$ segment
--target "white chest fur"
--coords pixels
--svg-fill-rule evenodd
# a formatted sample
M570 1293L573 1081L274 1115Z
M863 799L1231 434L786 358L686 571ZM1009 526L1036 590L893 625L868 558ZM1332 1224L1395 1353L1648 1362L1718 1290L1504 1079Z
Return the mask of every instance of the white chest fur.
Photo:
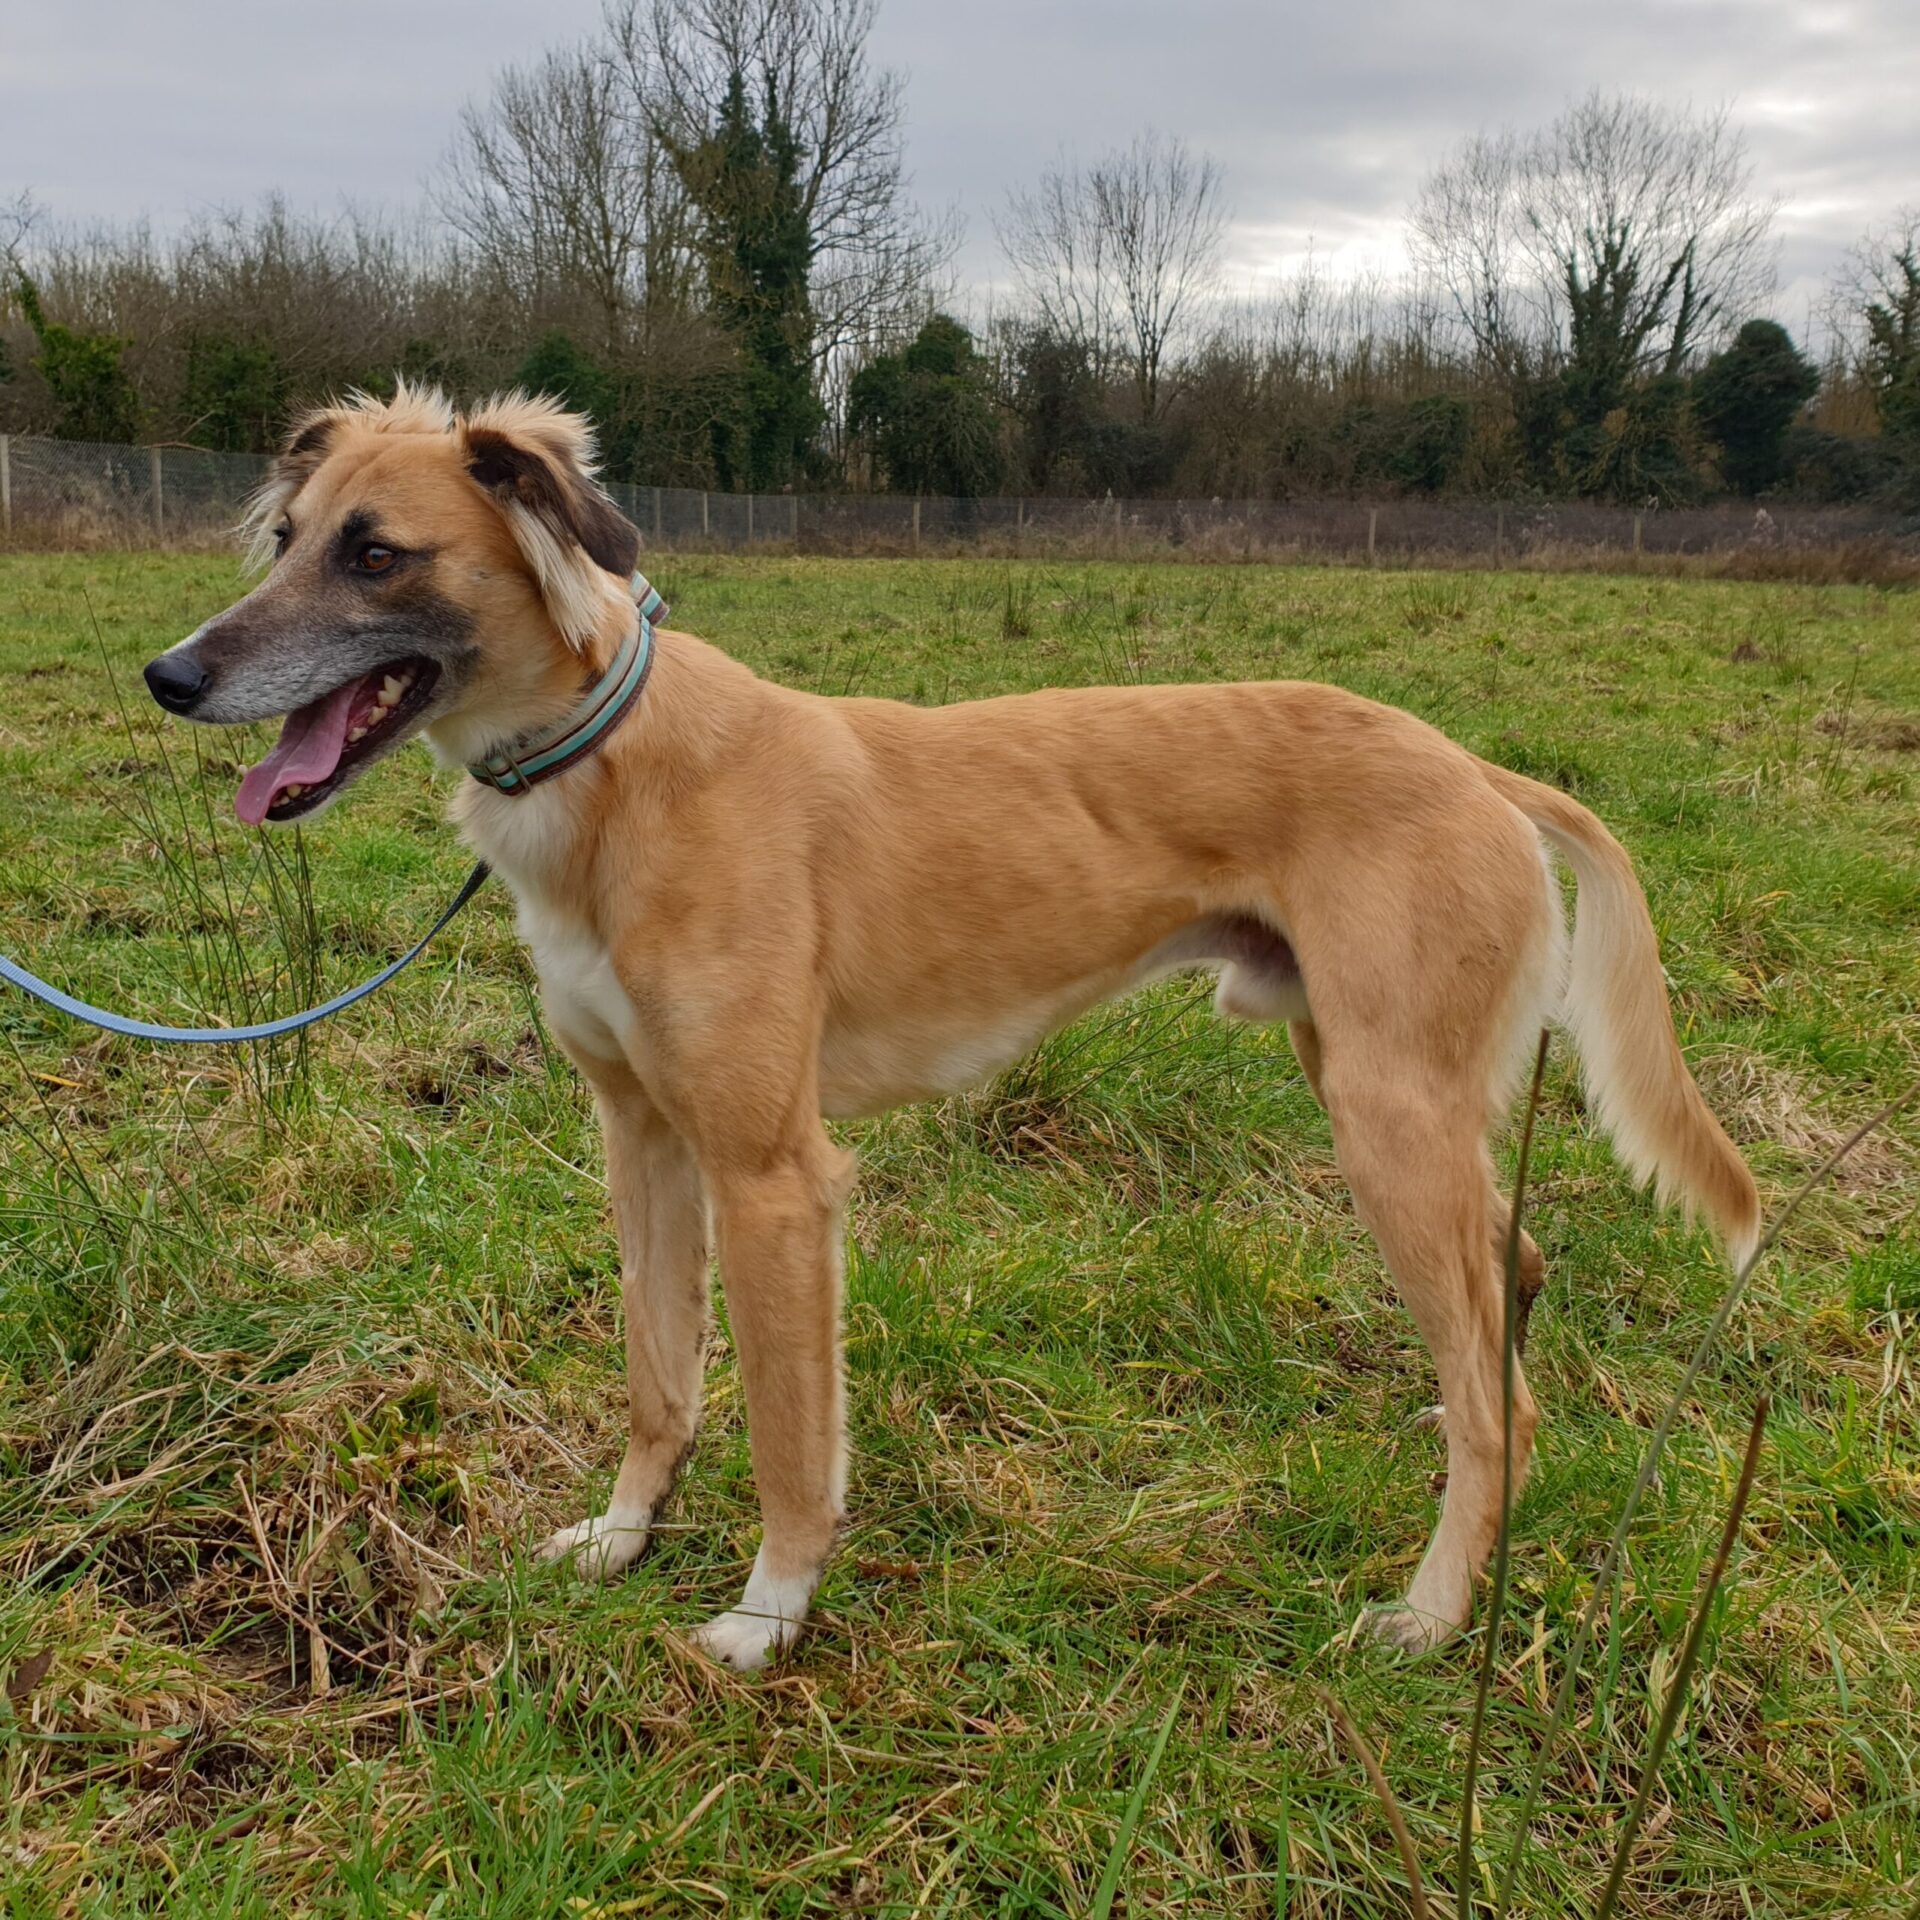
M569 1049L610 1060L632 1059L635 1021L632 1005L617 977L609 953L598 937L579 923L523 897L520 907L520 926L535 963L548 1022Z
M568 781L560 779L516 800L476 788L463 797L462 823L477 850L490 861L516 895L520 931L534 960L548 1022L569 1049L607 1060L632 1059L636 1024L632 1005L619 982L605 944L579 916L556 902L549 891L552 876L564 869L581 822Z

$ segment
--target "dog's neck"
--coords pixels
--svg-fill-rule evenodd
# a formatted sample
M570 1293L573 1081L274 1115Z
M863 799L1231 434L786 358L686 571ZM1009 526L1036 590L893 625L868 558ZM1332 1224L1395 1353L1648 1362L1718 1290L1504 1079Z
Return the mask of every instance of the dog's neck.
M606 696L618 690L636 696L652 660L651 624L665 616L665 604L643 576L635 572L625 593L608 590L605 614L596 629L574 644L564 640L539 601L507 617L524 631L488 646L494 665L484 701L465 705L427 729L427 740L443 763L465 764L483 783L526 792L512 769L529 766L543 748L576 728L625 717L631 698L610 716ZM604 725L590 731L593 742L611 736Z
M641 698L655 657L652 624L645 605L605 669L591 680L569 714L552 728L522 733L510 742L468 764L467 772L478 783L510 798L528 798L537 788L561 777L605 746ZM636 578L639 591L651 597L651 588Z
M603 751L522 797L514 799L467 779L453 804L453 818L474 853L491 864L524 904L566 914L594 892L584 873L604 850L619 860L622 887L631 893L650 849L670 850L678 839L683 808L697 807L708 783L737 757L741 740L763 721L767 701L790 698L717 649L681 631L656 634L657 662L643 696Z
M518 745L563 722L610 663L621 636L609 635L604 644L578 650L567 645L542 622L517 642L497 648L485 702L468 705L433 723L426 731L427 739L441 763L462 766Z

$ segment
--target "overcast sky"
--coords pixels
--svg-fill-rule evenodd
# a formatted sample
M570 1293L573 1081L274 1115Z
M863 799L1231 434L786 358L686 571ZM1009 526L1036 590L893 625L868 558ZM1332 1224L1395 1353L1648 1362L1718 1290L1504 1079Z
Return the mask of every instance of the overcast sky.
M1859 233L1920 195L1920 6L1913 0L1609 0L1609 5L1449 0L1300 5L1297 0L882 0L875 57L906 72L910 161L920 199L964 216L963 278L979 285L999 272L990 212L1063 150L1089 157L1149 124L1185 137L1223 162L1234 217L1229 256L1237 285L1295 266L1310 245L1338 270L1398 263L1401 213L1424 168L1462 134L1484 126L1537 124L1588 87L1625 88L1704 106L1729 101L1748 131L1760 186L1783 199L1780 317L1799 330L1822 280ZM445 146L456 109L500 68L592 29L600 0L344 0L287 9L233 0L0 0L0 200L27 186L62 218L147 216L163 228L204 207L249 203L276 187L304 208L336 211L343 200L405 208Z

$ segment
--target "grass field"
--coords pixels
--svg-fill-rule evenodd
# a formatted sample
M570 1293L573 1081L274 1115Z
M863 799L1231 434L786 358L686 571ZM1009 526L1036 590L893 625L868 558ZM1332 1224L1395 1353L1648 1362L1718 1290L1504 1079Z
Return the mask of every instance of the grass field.
M678 1637L736 1597L757 1531L737 1375L720 1329L702 1441L656 1549L629 1579L596 1589L530 1563L527 1545L605 1490L623 1435L614 1250L587 1098L543 1033L504 891L495 889L404 982L298 1045L242 1055L111 1043L0 995L0 1911L10 1914L586 1915L752 1913L1403 1915L1409 1896L1384 1815L1316 1689L1344 1702L1401 1800L1436 1903L1449 1911L1477 1641L1414 1664L1349 1636L1363 1602L1401 1590L1430 1528L1441 1443L1408 1423L1434 1393L1425 1353L1346 1202L1326 1131L1280 1034L1216 1024L1200 982L1175 981L1082 1022L989 1090L861 1126L848 1291L853 1524L796 1654L749 1682L711 1670ZM794 685L928 700L1121 678L1321 677L1411 707L1477 751L1575 791L1628 841L1648 886L1690 1059L1776 1204L1853 1124L1920 1070L1920 604L1911 593L1622 578L666 558L656 571L677 620ZM1623 1910L1648 1915L1909 1914L1920 1895L1920 1120L1910 1110L1798 1214L1686 1403L1527 1832L1515 1820L1569 1639L1647 1436L1727 1279L1707 1245L1632 1191L1586 1118L1565 1048L1555 1049L1539 1119L1531 1219L1551 1266L1528 1361L1546 1425L1513 1535L1513 1590L1483 1747L1477 1913L1518 1839L1517 1915L1590 1916L1763 1390L1774 1408L1736 1562L1634 1858ZM424 752L384 768L298 843L244 833L227 806L248 742L159 722L136 668L239 590L233 562L203 556L0 556L0 947L87 996L164 1020L292 1008L409 944L465 870Z

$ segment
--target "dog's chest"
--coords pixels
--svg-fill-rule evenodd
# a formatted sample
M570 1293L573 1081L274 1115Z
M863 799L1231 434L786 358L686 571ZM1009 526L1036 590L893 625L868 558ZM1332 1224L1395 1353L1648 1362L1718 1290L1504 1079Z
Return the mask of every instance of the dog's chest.
M547 1022L571 1052L611 1061L631 1060L637 1028L633 1007L619 982L608 949L597 933L552 893L552 876L566 872L583 822L566 781L556 782L520 799L505 799L477 789L465 796L464 823L475 846L509 884L517 901L519 929L534 961Z
M523 899L520 911L521 930L536 965L547 1021L570 1050L612 1061L632 1058L635 1020L632 1004L618 980L608 950L598 936L575 920Z

